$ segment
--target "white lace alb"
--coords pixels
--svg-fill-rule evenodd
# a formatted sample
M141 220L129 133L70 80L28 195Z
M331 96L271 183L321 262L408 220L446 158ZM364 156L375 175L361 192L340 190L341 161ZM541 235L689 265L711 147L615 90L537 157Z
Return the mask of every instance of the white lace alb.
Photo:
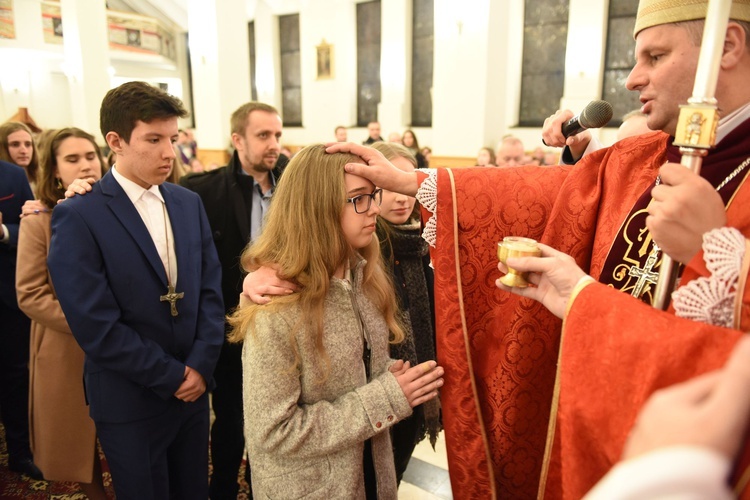
M676 290L672 295L673 305L677 316L704 323L732 328L734 323L734 305L739 277L745 252L745 239L742 233L734 228L724 227L712 230L704 234L703 239L704 260L707 270L711 273L709 277L701 277Z
M428 176L421 184L416 194L416 198L419 202L421 206L428 210L431 214L423 230L422 237L432 247L436 247L437 223L437 169L419 169Z

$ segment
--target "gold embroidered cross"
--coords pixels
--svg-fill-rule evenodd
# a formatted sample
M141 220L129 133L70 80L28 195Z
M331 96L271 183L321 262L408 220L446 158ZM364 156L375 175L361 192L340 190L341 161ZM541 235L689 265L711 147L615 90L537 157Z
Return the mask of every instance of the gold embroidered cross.
M657 262L659 251L657 246L650 252L643 269L633 265L629 271L629 276L638 278L631 293L632 296L639 298L647 285L656 284L660 273L653 271L653 269Z

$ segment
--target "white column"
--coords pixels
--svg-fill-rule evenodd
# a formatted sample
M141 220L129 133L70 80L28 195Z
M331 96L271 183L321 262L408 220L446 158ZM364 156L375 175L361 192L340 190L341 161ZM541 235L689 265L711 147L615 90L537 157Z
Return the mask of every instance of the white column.
M463 156L472 155L482 146L494 146L500 129L505 125L503 102L507 91L506 78L507 67L502 52L506 47L508 2L477 0L470 2L457 2L453 0L435 0L435 28L433 106L433 135L432 142L433 154L437 156Z
M256 45L255 52L257 73L255 78L259 101L272 105L281 111L281 81L275 77L280 74L280 47L279 42L278 19L270 5L264 0L257 0L255 11L255 29Z
M601 98L602 79L606 38L607 7L603 2L599 3L588 0L569 0L569 19L566 52L564 93L561 104L562 108L569 108L577 112L592 100Z
M566 53L564 94L561 100L560 109L569 109L578 114L590 101L601 99L601 94L606 44L607 6L602 3L591 2L587 0L569 0L569 17ZM606 143L613 140L603 140L609 135L613 135L608 129L601 129L591 130L599 139Z
M202 149L226 149L230 136L230 117L233 111L241 105L249 101L251 97L248 35L245 0L190 0L188 14L193 90L196 131Z
M381 124L381 134L385 139L392 132L401 132L411 123L411 72L412 6L412 0L381 0L381 60L380 65L381 87L381 101L378 108L378 119Z
M327 0L326 9L321 9L318 2L300 2L300 21L301 72L302 82L302 107L303 127L285 128L281 143L292 145L306 145L334 140L334 128L340 125L349 127L356 123L357 81L356 4L349 0ZM332 46L332 78L317 79L317 48L323 41ZM360 138L352 132L350 140L356 141ZM271 45L268 41L259 39L258 44Z
M68 77L70 92L70 105L72 113L72 124L98 137L103 141L99 128L99 111L103 97L110 88L108 35L106 7L105 2L91 2L87 0L61 0L61 9L64 39L65 72Z

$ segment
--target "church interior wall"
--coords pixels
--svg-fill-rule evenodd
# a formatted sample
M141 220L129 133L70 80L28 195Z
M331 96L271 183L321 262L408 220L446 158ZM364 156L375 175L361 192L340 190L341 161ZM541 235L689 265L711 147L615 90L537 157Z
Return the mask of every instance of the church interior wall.
M435 0L435 46L433 98L433 127L414 127L421 145L430 145L436 155L472 158L481 146L496 146L502 136L509 133L520 137L530 150L541 143L541 127L517 128L523 34L523 0L455 2L451 0ZM283 142L293 145L332 140L335 125L349 126L349 139L358 143L368 135L364 127L356 127L356 0L330 0L324 3L298 0L252 0L241 13L243 24L255 19L256 82L259 100L281 107L277 15L299 12L300 22L303 127L285 127ZM31 115L42 128L70 125L72 117L62 46L44 43L38 0L14 0L16 40L0 39L0 58L3 70L0 74L0 120L12 116L20 105L29 108ZM383 9L381 63L382 98L378 110L383 136L410 128L410 90L411 0L381 0ZM570 10L565 89L561 105L577 111L600 95L607 1L570 0ZM110 76L113 85L132 79L168 84L168 89L190 104L191 92L184 33L177 33L177 61L110 52ZM188 119L182 126L194 125L200 144L211 149L225 148L230 138L224 130L210 138L214 123L202 124L199 112L195 123ZM333 46L333 79L317 79L316 47L324 42ZM614 128L597 133L606 144L614 138ZM238 51L219 51L218 57L233 61ZM246 30L229 41L219 42L241 44L246 41ZM221 99L221 96L193 95L195 99ZM193 64L193 80L199 77L200 68ZM231 111L222 110L227 127Z

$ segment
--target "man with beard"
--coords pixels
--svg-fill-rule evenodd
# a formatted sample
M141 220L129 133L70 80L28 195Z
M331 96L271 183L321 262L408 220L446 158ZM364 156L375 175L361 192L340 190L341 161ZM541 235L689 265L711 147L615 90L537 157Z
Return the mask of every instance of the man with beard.
M181 184L199 194L205 206L222 269L222 288L227 314L237 306L242 288L242 270L238 259L246 245L258 235L282 167L278 166L282 120L277 110L268 104L250 101L237 109L231 116L231 138L235 151L228 165L206 173L183 177ZM241 345L224 342L215 373L216 387L212 393L212 402L215 418L211 431L211 453L213 473L210 485L211 500L237 498L238 486L237 478L244 451L242 396ZM249 466L245 477L250 482Z

